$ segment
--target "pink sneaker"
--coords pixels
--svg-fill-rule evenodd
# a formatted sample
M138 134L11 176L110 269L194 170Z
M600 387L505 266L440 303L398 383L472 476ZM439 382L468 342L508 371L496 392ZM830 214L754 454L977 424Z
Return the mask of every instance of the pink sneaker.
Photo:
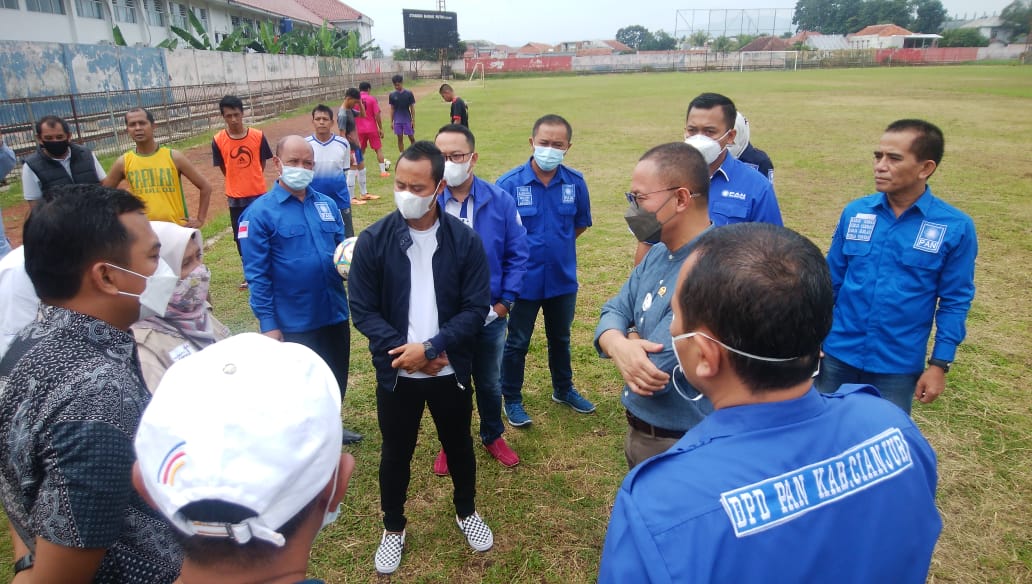
M490 454L504 466L510 468L519 464L520 460L517 454L511 449L503 438L499 437L493 443L484 446Z
M433 464L433 473L438 476L448 476L449 472L446 455L442 447Z

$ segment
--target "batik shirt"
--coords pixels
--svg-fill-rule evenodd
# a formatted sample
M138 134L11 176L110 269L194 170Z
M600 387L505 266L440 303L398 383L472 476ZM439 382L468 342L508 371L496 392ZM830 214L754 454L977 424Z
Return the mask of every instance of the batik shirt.
M36 537L70 548L103 548L107 550L93 581L97 583L153 583L175 581L183 558L169 524L152 511L131 485L131 469L135 459L132 440L150 396L143 382L133 336L100 320L71 310L42 304L36 319L20 332L0 364L0 495L5 511L20 538L34 551Z

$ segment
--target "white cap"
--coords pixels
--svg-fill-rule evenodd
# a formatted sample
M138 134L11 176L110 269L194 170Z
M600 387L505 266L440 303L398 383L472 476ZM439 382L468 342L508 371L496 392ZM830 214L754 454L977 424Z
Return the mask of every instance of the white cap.
M736 136L733 144L728 145L728 151L737 159L748 145L750 140L750 131L748 121L742 113L738 110L735 124Z
M142 417L134 443L145 488L162 514L185 534L232 538L242 544L254 537L282 547L286 540L276 531L316 497L334 475L340 460L342 435L339 390L333 372L315 352L300 344L282 343L256 333L246 333L223 340L181 360L168 369ZM235 524L194 521L180 513L185 505L204 500L216 500L252 509L257 515Z

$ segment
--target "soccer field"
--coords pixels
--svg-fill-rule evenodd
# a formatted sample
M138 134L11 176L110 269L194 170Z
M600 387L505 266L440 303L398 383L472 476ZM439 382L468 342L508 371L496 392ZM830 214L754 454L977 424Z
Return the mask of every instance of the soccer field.
M923 117L943 127L947 153L930 183L935 193L973 216L980 239L976 298L968 320L969 330L943 396L931 406L916 404L914 416L938 453L940 477L938 499L945 526L930 570L933 581L984 582L1032 582L1032 405L1023 382L1032 364L1032 304L1029 291L1032 257L1032 181L1027 144L1032 131L1032 71L1026 67L1002 66L699 74L647 74L488 80L487 85L456 83L457 91L468 102L480 160L475 173L491 180L531 155L527 140L534 120L545 113L563 114L574 126L573 147L565 161L584 173L591 190L594 225L578 240L581 289L573 335L575 385L599 406L596 414L584 417L551 402L543 333L540 322L528 360L525 404L535 423L529 430L507 429L506 436L523 460L515 470L505 470L478 447L478 508L495 531L496 545L488 554L472 554L452 522L451 481L433 476L429 467L440 445L427 418L413 462L406 552L395 582L594 582L611 503L626 469L622 451L625 423L618 396L622 385L614 367L596 356L591 341L601 304L616 292L630 271L634 242L622 217L630 173L638 157L655 144L681 139L688 100L703 90L728 94L750 119L753 143L768 152L776 165L776 189L787 225L826 247L844 203L873 191L872 152L886 124L901 117ZM381 530L377 485L378 445L372 375L364 338L355 333L345 418L368 439L353 450L359 463L340 520L317 541L312 572L334 583L375 580L372 559ZM237 291L236 253L225 240L214 250L227 272L215 306L240 328L254 324ZM447 118L447 108L432 92L419 103L417 137L430 139ZM357 230L375 218L368 205L355 211ZM385 197L379 209L390 209L388 182L375 185Z
M932 582L1032 582L1032 405L1026 385L1032 365L1032 166L1028 146L1032 128L1032 68L1012 65L787 72L641 74L488 80L486 85L455 82L457 93L467 101L480 159L475 174L490 181L531 156L528 140L534 119L549 112L565 116L575 129L566 164L584 173L591 192L594 225L578 241L580 293L573 333L574 382L599 408L588 417L551 402L544 336L540 320L528 358L525 404L535 423L527 431L507 427L505 437L523 460L516 469L504 469L478 446L478 510L495 532L495 548L484 554L472 553L454 523L450 480L433 476L430 465L440 447L427 412L414 459L407 511L409 520L405 554L393 582L529 582L586 583L595 580L611 504L626 470L622 448L626 424L619 400L622 383L614 366L598 358L591 341L602 303L616 293L630 271L635 243L623 219L631 170L639 156L656 144L681 140L687 103L700 92L726 93L750 119L752 143L772 156L776 170L775 186L787 226L806 235L826 250L843 205L873 191L872 151L888 122L914 116L940 125L946 135L946 156L929 183L936 194L973 216L980 240L976 296L968 321L968 333L941 399L930 405L914 404L914 418L939 454L938 504L945 524L929 576ZM366 435L366 441L351 449L358 461L340 519L316 541L310 575L333 583L378 581L372 562L382 529L377 483L380 439L376 424L374 378L364 337L353 331L351 379L344 410L346 425ZM208 254L216 314L237 332L256 328L244 295L236 290L241 268L231 238L223 237ZM430 139L449 116L434 90L418 102L417 138ZM369 178L382 201L355 209L356 231L379 217L372 210L391 211L390 182ZM387 140L384 148L393 161L397 154Z

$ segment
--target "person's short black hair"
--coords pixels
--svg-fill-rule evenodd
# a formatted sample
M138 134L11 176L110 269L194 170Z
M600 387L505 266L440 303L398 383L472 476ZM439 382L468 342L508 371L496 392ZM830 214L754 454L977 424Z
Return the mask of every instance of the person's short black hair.
M367 92L371 90L371 84L367 81L363 81L359 83L359 90L361 91L365 91Z
M326 105L319 103L312 111L313 120L317 112L327 113L331 121L335 119L334 113L332 109Z
M266 541L253 538L247 542L242 544L231 538L211 537L199 535L189 536L174 528L175 535L187 558L199 565L207 567L222 566L241 568L272 564L280 551L284 549ZM242 506L218 500L202 500L185 505L179 510L188 520L205 522L237 524L258 514L254 511ZM299 512L276 530L288 541L294 537L303 522L313 510L318 500L318 496L302 508Z
M685 333L706 327L720 341L738 350L769 358L794 358L784 362L766 362L727 351L732 369L753 392L783 389L806 381L817 368L822 342L830 330L833 310L833 294L829 269L823 253L810 240L786 228L764 223L737 223L709 230L698 238L687 261L696 261L684 278L677 298Z
M422 140L416 142L410 146L401 154L401 158L407 160L412 161L429 160L432 168L432 176L435 186L443 180L444 170L444 159L443 155L433 142Z
M137 107L130 109L125 113L124 118L125 122L128 123L127 117L129 113L139 112L143 112L150 123L153 124L155 123L155 119L153 115L150 111L145 108L141 107Z
M44 300L67 300L78 294L85 271L96 261L105 261L124 266L129 263L132 236L118 218L123 214L145 209L144 203L127 191L105 187L98 184L73 184L54 187L31 212L23 227L23 239L25 255L25 268L39 297Z
M345 92L345 96L349 98L355 99L359 99L361 98L359 90L356 88L348 88Z
M914 131L916 135L911 146L911 151L920 161L933 160L937 166L941 163L944 151L944 137L940 128L933 124L924 120L916 119L901 119L892 123L885 129L886 133L893 133L909 131Z
M686 115L687 116L693 108L709 110L715 107L721 107L723 110L726 129L734 129L737 115L737 111L735 105L731 99L723 95L715 93L703 93L695 97L690 103Z
M41 137L44 125L49 126L60 125L65 133L70 136L71 132L70 126L67 121L60 117L55 115L46 115L39 119L35 125L35 128L37 137Z
M536 136L537 133L540 126L545 125L562 125L566 127L567 133L567 141L572 143L572 138L573 132L572 127L568 121L560 115L554 114L547 114L536 120L532 129L532 136Z
M446 91L451 92L453 92L453 89L451 85L447 83L443 83L439 88L438 94L442 94Z
M458 133L464 135L471 151L475 151L475 138L473 133L467 127L460 124L447 124L439 129L437 135L444 133Z
M228 108L243 111L244 107L242 100L238 97L233 95L225 95L219 102L219 106L220 114L225 114L224 109Z
M670 186L687 187L691 193L704 201L708 200L708 194L710 181L708 167L701 153L695 148L683 142L672 142L654 147L645 153L638 161L650 160L657 166L662 178L666 180Z
M403 82L403 76L399 74L395 74L391 79L392 83L399 83Z

